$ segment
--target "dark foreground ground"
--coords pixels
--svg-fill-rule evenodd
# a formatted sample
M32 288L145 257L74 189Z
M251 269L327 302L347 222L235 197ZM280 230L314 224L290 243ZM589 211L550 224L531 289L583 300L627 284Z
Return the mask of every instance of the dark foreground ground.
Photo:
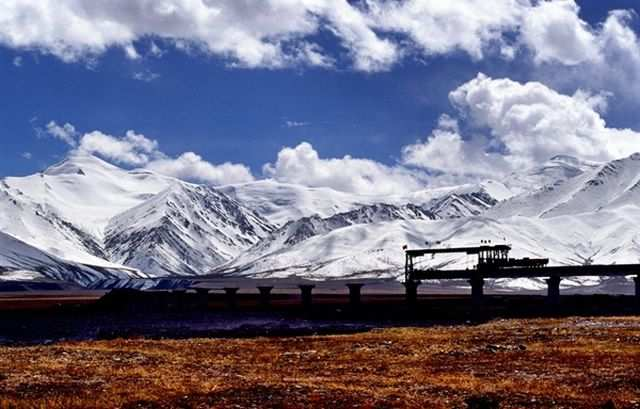
M0 345L19 345L48 344L67 341L107 340L121 338L172 339L192 338L323 335L353 333L382 328L407 327L426 327L437 325L477 324L500 318L524 318L578 316L637 316L640 311L640 304L635 297L620 295L564 295L558 304L551 304L546 296L534 295L493 294L485 297L482 305L475 304L468 295L457 293L421 294L415 304L408 304L402 293L365 293L358 305L352 305L346 293L314 293L312 306L303 307L299 293L292 291L272 294L269 305L263 305L256 291L238 294L231 304L223 292L213 292L203 298L194 292L161 291L141 292L130 290L117 290L105 295L105 291L22 293L0 293Z
M346 335L169 340L125 339L58 343L51 345L0 347L0 407L69 408L348 408L352 407L371 408L493 408L640 408L640 318L567 317L563 318L495 320L477 325L387 328Z
M257 294L239 294L231 305L223 293L215 292L203 299L196 294L177 292L142 293L127 291L101 297L105 292L0 293L0 408L351 408L640 408L640 306L632 296L582 295L563 296L557 306L541 295L490 295L480 307L464 294L422 294L414 305L408 305L403 295L382 292L363 295L360 305L351 305L345 293L314 294L312 307L304 308L296 291L275 293L269 306L261 305Z

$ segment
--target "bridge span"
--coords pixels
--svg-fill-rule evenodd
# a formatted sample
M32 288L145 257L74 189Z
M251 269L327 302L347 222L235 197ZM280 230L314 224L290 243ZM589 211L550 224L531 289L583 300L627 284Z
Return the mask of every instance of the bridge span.
M560 291L560 284L563 278L570 277L593 276L634 276L635 288L635 294L640 302L640 264L578 265L548 266L549 260L545 258L509 258L508 254L512 247L506 244L496 245L487 244L479 246L448 248L405 249L405 286L408 299L414 299L417 295L417 289L422 281L435 280L464 279L470 283L472 295L475 301L480 302L484 293L485 279L515 278L545 278L548 288L548 295L551 302L558 302ZM460 253L478 256L478 262L472 269L421 269L416 267L416 259L430 255L434 258L436 254Z

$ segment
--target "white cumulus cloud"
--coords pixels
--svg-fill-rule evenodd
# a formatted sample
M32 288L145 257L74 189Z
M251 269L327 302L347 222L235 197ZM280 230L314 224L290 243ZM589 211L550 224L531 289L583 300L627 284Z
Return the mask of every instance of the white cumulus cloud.
M103 133L99 131L95 131L85 134L80 138L79 149L91 153L96 154L118 163L137 166L145 165L154 158L164 156L158 149L158 142L148 138L141 134L136 134L134 131L128 130L124 137L117 137Z
M252 181L253 177L248 167L238 164L227 163L219 164L212 164L193 152L186 152L175 158L171 157L160 151L158 142L143 135L130 130L122 137L113 136L97 131L84 134L81 138L78 149L100 156L117 163L145 168L165 175L188 181L216 185Z
M627 129L609 128L599 112L605 105L603 97L580 92L573 95L564 95L538 82L521 83L507 79L495 79L479 74L476 78L464 84L450 93L450 100L460 113L460 120L464 120L475 131L466 138L461 135L457 122L447 116L425 141L420 141L403 149L403 162L408 165L431 169L451 174L493 176L497 177L511 171L524 169L543 163L551 157L560 154L575 156L584 159L602 161L623 157L640 150L640 133Z
M254 180L249 168L240 164L234 164L227 162L222 164L214 165L206 161L200 156L192 152L186 152L176 158L164 158L155 160L147 163L146 168L162 174L193 182L217 185L247 182Z
M46 134L53 137L58 139L73 147L77 145L77 139L78 133L75 128L72 124L66 123L62 125L57 124L55 121L50 121L46 126ZM40 130L39 135L43 134Z
M388 31L405 34L412 40L419 52L428 55L444 54L459 50L465 52L477 60L483 57L486 47L495 42L498 46L507 46L508 42L504 41L504 33L516 30L521 23L522 17L532 7L528 1L510 0L478 1L469 0L451 1L408 0L399 2L391 1L369 1L372 11L372 18L377 28Z
M187 181L216 185L245 182L255 180L248 166L227 162L220 164L212 164L193 152L186 152L176 157L171 157L160 150L158 141L131 130L127 131L124 136L114 136L97 130L80 135L74 126L68 123L59 126L55 121L51 121L46 128L46 134L65 141L70 147L90 154L94 154L115 163L132 167L146 168L155 172ZM23 158L31 159L31 153L24 153ZM45 133L39 129L39 134Z
M294 147L285 147L278 153L276 162L272 164L266 164L263 168L263 173L267 176L281 182L299 184L312 187L328 187L340 191L364 194L389 194L404 193L417 190L424 186L424 182L420 180L418 175L400 167L390 167L372 160L353 158L349 155L342 158L320 158L318 153L311 144L304 142Z
M407 55L432 56L461 51L477 60L488 54L514 59L520 49L530 50L535 63L571 66L587 63L605 68L608 57L617 56L617 61L636 64L640 50L631 22L633 15L627 11L614 9L602 24L591 25L579 17L579 5L573 0L499 0L487 1L467 0L445 1L419 0L366 0L355 2L344 0L117 0L105 1L83 0L5 0L0 3L0 44L11 48L35 50L54 55L68 62L81 60L92 61L110 47L120 47L127 58L135 60L147 56L160 56L171 46L184 51L213 55L226 59L231 66L279 68L303 64L320 67L334 67L344 54L348 56L354 69L369 72L387 70ZM318 36L331 32L342 46L337 49L325 50L319 45ZM629 65L625 68L639 69L637 65Z
M534 53L536 62L540 63L549 62L557 62L568 65L573 65L588 61L594 61L600 59L600 53L598 41L598 33L578 16L579 6L572 0L557 0L553 2L543 1L524 15L521 30L521 41L529 47Z
M323 21L341 38L347 48L358 47L354 53L363 66L383 65L387 63L392 47L387 41L379 38L367 24L361 12L345 1L293 0L238 1L234 0L165 0L156 2L144 0L113 0L109 1L77 0L6 0L0 3L0 43L10 47L40 50L54 55L66 61L74 61L101 54L109 47L122 47L127 58L137 59L141 56L133 43L149 36L165 40L183 49L197 50L231 59L232 64L247 67L280 67L300 62L311 65L327 66L332 59L323 57L321 47L306 38L318 33ZM156 43L152 43L150 54L159 56L162 52Z

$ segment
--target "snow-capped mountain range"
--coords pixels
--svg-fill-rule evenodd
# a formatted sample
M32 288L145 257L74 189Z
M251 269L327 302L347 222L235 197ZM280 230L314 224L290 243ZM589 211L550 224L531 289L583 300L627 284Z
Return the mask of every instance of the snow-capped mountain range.
M318 279L338 277L401 277L403 266L402 246L423 247L425 242L440 242L443 246L473 244L482 239L512 243L514 256L548 256L553 264L640 262L640 154L601 164L564 156L552 157L547 164L524 173L511 175L507 180L425 190L405 195L383 196L356 195L325 188L313 188L268 180L218 187L195 185L144 170L124 170L86 153L74 152L65 160L36 175L0 179L0 279L18 276L66 280L89 286L97 280L219 274L264 277L304 276ZM470 267L475 260L453 255L424 261L433 266ZM535 287L535 281L512 284L516 286Z

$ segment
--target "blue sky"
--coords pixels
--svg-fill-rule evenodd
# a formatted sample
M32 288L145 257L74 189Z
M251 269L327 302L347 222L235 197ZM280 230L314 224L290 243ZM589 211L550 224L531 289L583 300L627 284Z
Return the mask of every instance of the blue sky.
M427 34L425 42L442 35L438 44L421 45L421 33L409 34L413 23L429 27L432 10L426 5L419 15L401 10L375 15L374 5L385 7L385 2L354 3L300 1L309 9L289 31L273 33L279 17L286 18L288 10L261 15L256 30L260 44L230 45L215 34L202 37L165 22L145 21L124 6L87 16L77 11L90 27L107 14L122 25L122 39L86 39L61 27L69 17L38 4L40 14L50 13L61 22L28 37L17 24L0 28L0 131L3 148L0 176L31 174L62 158L69 150L83 146L82 135L94 131L120 142L130 129L155 144L139 162L118 158L119 151L103 150L94 142L91 151L125 167L145 166L190 180L218 183L243 181L246 177L202 176L224 162L248 168L252 178L271 177L284 181L305 182L295 174L308 172L310 185L326 185L343 190L367 191L380 177L382 187L411 179L410 185L430 184L436 175L452 175L439 183L500 175L541 162L552 150L536 129L506 128L505 121L473 107L477 88L493 93L492 101L506 101L502 91L536 93L556 113L552 100L566 108L578 88L588 93L565 115L578 117L575 128L549 129L548 135L576 134L575 140L559 144L557 153L581 155L588 159L605 160L640 149L637 87L624 85L638 76L640 48L633 35L640 33L637 1L553 1L572 11L558 16L558 26L541 29L526 19L540 3L526 3L522 12L514 13L516 1L496 0L495 9L504 9L506 23L481 20L473 33L456 40L446 29ZM209 167L194 172L168 163L186 152L195 152ZM220 1L219 10L235 15L219 24L233 28L251 12ZM25 2L9 0L7 6L0 6L0 21L15 20ZM468 2L469 17L458 7L438 16L440 22L474 18L473 2ZM566 31L584 30L588 37L571 36L581 48L567 42L550 43L565 34L563 19L567 19ZM374 21L361 26L347 25L340 17L347 11ZM55 126L72 125L73 147L55 136ZM310 45L327 59L321 62L292 50ZM294 149L307 141L318 167L307 169L303 149ZM614 9L627 11L616 19L617 28L606 31L604 27ZM277 43L281 55L246 49ZM597 124L587 130L579 129L585 118L606 121L606 125ZM480 40L480 53L468 42L484 35L484 24L492 34ZM358 183L331 177L345 168ZM535 38L537 31L524 35L528 23L531 30L547 30L551 37ZM464 94L454 107L449 94L456 90ZM533 80L543 83L544 91L524 87ZM73 2L62 1L60 7L73 15ZM607 138L614 138L625 146L610 147ZM483 72L491 81L472 83ZM25 24L42 25L37 14ZM626 40L611 48L613 35ZM497 86L499 78L511 81L507 86ZM390 43L397 52L391 54L383 48ZM602 149L588 149L588 145L602 143ZM444 144L427 144L430 136ZM521 140L535 141L523 149ZM180 8L183 1L167 1ZM273 35L285 36L286 40L273 40ZM351 158L362 158L365 162L350 162ZM435 138L438 131L449 136ZM556 18L549 13L542 21ZM317 27L304 26L311 20Z

